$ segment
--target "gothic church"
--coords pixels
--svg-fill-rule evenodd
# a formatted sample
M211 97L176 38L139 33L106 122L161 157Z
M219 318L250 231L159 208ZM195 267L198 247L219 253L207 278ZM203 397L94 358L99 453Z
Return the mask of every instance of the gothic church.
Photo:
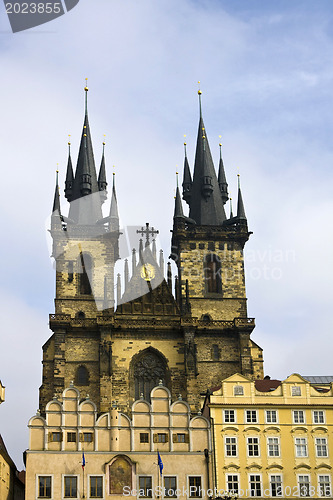
M122 288L120 277L114 280L114 266L119 257L120 231L115 183L113 177L110 213L103 217L102 206L107 197L107 180L104 154L97 174L88 117L86 86L85 91L86 102L83 130L75 171L72 165L70 145L64 194L69 203L68 217L62 213L57 179L51 224L56 274L55 312L50 315L50 327L52 334L43 347L43 379L40 391L40 410L44 415L46 404L55 396L60 396L72 381L83 396L87 395L96 403L98 412L108 412L114 402L123 413L129 413L132 403L141 397L149 401L151 389L161 382L170 390L173 401L180 395L189 403L193 412L201 408L203 394L236 372L252 378L263 378L263 364L262 349L249 338L255 326L254 319L247 316L243 251L249 235L240 186L238 190L237 214L227 217L224 206L229 198L221 153L217 175L213 162L201 111L201 94L199 90L200 115L194 167L192 175L185 148L182 198L189 206L188 217L184 213L180 191L177 185L172 231L171 256L177 267L177 276L172 280L169 263L166 279L162 252L157 259L154 238L155 230L147 225L132 255L131 266L126 259Z

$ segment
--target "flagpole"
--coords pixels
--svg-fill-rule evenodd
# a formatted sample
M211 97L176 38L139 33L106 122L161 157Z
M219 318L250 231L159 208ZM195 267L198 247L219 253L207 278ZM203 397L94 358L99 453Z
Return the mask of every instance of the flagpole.
M158 488L157 492L158 490L157 498L159 498L159 490L160 492L159 488L160 485L159 482L160 477L159 479L160 474L159 467L159 461L157 461L157 466L158 482ZM158 450L157 451L158 453Z
M84 466L83 469L83 498L85 498L84 487Z

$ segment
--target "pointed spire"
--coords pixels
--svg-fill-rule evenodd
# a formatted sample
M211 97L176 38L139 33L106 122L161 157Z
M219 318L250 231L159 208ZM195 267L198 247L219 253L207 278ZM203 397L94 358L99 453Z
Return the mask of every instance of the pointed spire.
M232 199L231 197L229 198L230 202L230 219L233 218L233 214L232 203Z
M184 142L184 151L185 155L184 160L183 185L182 183L183 191L183 198L188 205L190 203L191 195L192 181L188 160L187 155L186 142Z
M241 189L240 184L240 176L238 173L238 195L237 212L237 216L239 219L243 219L246 220L246 218L243 200L242 197Z
M201 90L198 91L199 96L200 114L198 131L196 152L192 188L191 186L190 212L189 217L195 221L199 225L221 225L226 219L226 218L217 177L212 158L202 115L201 98Z
M118 209L116 192L115 185L115 173L113 173L113 180L112 193L110 209L110 217L109 230L112 231L118 231L119 229L119 220Z
M68 149L68 157L67 168L65 186L65 195L66 199L70 202L72 199L73 188L74 176L71 157L71 147L70 136L69 134Z
M223 161L222 158L222 145L223 144L219 143L220 153L219 168L218 177L218 181L222 198L223 204L227 202L229 197L228 192L228 185L226 179Z
M176 172L177 181L176 194L175 199L174 218L180 217L184 217L181 198L179 189L178 180L178 172Z
M106 179L105 158L105 141L103 141L103 147L101 163L98 178L98 187L99 189L102 202L104 202L107 198L107 183Z
M78 158L73 184L70 209L69 214L70 219L81 225L89 225L94 224L103 217L102 213L100 196L88 196L99 192L94 157L88 116L87 103L87 96L88 88L86 85L85 90L85 113Z
M169 261L167 264L167 282L170 288L170 291L172 288L172 275L171 264Z
M117 307L120 303L121 299L121 276L118 272L117 277Z
M152 254L155 260L156 260L156 241L157 240L153 239L152 244Z
M128 286L129 278L129 272L128 263L128 259L125 259L124 266L124 277L125 291L127 287Z
M160 252L160 256L159 263L160 269L163 275L164 275L164 260L163 251L161 248Z
M136 250L134 247L132 250L132 277L135 273L136 267Z
M54 197L52 212L51 219L51 230L57 229L61 229L62 227L61 219L60 198L58 176L59 171L57 169L56 174L56 183Z
M60 215L60 199L59 188L58 177L59 171L57 168L56 173L56 182L54 198L53 209L53 213L56 212Z

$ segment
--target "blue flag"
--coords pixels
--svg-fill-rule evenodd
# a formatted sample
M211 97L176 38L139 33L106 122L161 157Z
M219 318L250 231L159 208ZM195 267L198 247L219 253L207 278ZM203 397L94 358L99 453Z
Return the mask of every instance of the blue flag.
M82 454L82 467L84 470L85 464L85 460L84 451Z
M161 476L162 475L163 467L163 463L160 455L158 451L158 464L160 472Z

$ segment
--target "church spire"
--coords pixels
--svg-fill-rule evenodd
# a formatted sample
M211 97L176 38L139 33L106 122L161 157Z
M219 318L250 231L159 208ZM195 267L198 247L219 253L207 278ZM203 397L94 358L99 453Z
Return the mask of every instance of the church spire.
M103 141L103 148L102 157L98 178L98 187L99 189L102 202L106 201L107 195L107 183L106 179L105 158L105 141Z
M175 219L180 217L184 217L181 198L179 189L178 180L178 172L176 172L177 180L176 194L175 199L174 218Z
M110 215L109 230L112 231L118 231L119 229L119 220L118 209L116 192L115 185L115 173L113 173L113 180L112 193L110 209Z
M200 112L198 133L193 180L191 191L191 198L189 203L190 207L190 212L189 216L199 225L221 225L226 219L218 181L211 154L202 114L201 97L202 92L199 89L199 108Z
M87 101L88 87L85 85L85 113L78 158L72 189L70 210L69 211L69 219L81 225L90 225L95 223L102 218L101 201L101 197L94 194L99 192L91 136L88 116Z
M188 205L190 202L191 197L192 179L189 166L187 155L186 142L184 142L184 154L185 152L184 160L184 164L183 181L182 185L183 189L183 198Z
M65 186L65 195L66 199L70 202L72 199L73 188L74 176L71 158L71 147L70 136L69 134L68 149L68 157L67 168Z
M246 220L246 218L243 200L242 197L241 189L240 184L240 176L238 173L238 194L237 213L237 218L241 219Z
M52 212L51 219L51 230L60 229L62 228L61 219L60 197L59 189L58 176L59 171L57 169L56 174L56 183L54 197Z
M222 145L221 143L219 144L220 152L219 168L218 177L218 181L221 194L223 203L224 204L228 201L229 197L228 192L228 185L226 179L223 161L222 158Z

